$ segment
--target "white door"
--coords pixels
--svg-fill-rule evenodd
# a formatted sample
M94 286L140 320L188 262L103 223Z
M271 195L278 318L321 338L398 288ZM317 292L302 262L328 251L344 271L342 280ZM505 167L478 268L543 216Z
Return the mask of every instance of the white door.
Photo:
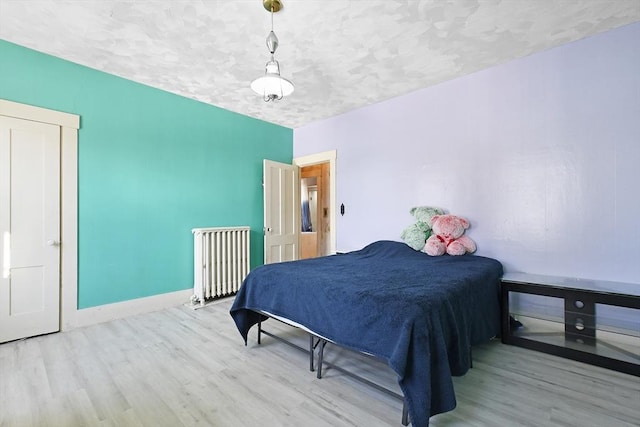
M300 189L299 170L298 166L264 160L263 171L264 195L264 264L295 260L299 258L300 211Z
M0 259L2 271L0 278L0 342L58 331L60 324L60 155L60 126L0 116Z

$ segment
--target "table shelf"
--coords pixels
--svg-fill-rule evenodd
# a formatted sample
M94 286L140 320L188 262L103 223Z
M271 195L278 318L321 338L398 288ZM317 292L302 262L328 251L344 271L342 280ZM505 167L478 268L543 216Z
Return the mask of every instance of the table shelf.
M613 282L589 281L519 273L504 275L502 282L502 343L519 346L635 375L640 377L640 285ZM534 301L527 305L527 298Z

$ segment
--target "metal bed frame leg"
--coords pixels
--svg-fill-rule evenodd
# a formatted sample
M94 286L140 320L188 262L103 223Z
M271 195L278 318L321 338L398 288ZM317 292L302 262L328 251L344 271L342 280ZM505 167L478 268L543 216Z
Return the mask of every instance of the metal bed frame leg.
M401 421L403 426L408 426L410 419L407 406L404 397L380 385L366 379L336 365L326 362L330 367L335 369L380 391L395 397L403 401L402 416ZM324 361L324 348L329 341L313 334L309 333L309 363L310 371L314 371L314 366L315 350L317 346L321 346L318 350L317 379L322 379L322 369ZM262 329L262 321L257 322L258 332L257 342L261 345L261 337L263 333L306 353L307 349L277 336L267 331Z
M405 399L403 399L402 417L401 422L403 426L408 426L409 424L409 417Z
M262 321L258 322L258 330L257 343L260 344L261 344L261 339L262 329L261 324L263 323L261 322Z
M312 334L309 334L309 353L310 371L313 372L314 370L314 338Z
M337 369L337 370L372 386L378 390L402 399L403 404L401 422L403 426L409 426L409 414L405 399L401 396L385 388L366 379L341 368L335 365L331 365L331 367ZM313 337L311 337L310 346L311 351L311 356L313 359L313 351L318 344L320 345L318 352L317 378L321 380L322 374L323 361L324 353L324 348L328 342L328 341L319 337L318 340L314 345L313 341Z
M324 348L329 341L309 333L309 365L310 371L314 371L315 348L319 346L318 352L317 379L321 379L324 360ZM402 416L401 421L403 426L409 426L409 417L408 410L405 399L400 395L387 389L386 388L337 366L327 362L329 366L351 377L370 385L380 391L398 398L403 401ZM261 322L258 322L258 345L260 342L262 333L263 333L298 349L306 352L304 348L276 336L267 331L262 330Z
M322 375L322 371L323 359L324 348L327 343L327 340L321 339L319 340L320 346L320 347L318 355L318 360L317 379L321 379Z

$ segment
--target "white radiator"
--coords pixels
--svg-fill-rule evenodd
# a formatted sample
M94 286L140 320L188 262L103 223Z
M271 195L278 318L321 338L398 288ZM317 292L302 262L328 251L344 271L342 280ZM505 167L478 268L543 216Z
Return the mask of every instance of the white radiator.
M196 228L192 230L194 237L194 294L191 299L191 304L203 306L211 299L232 295L236 293L250 269L250 227L245 226L241 227L228 227Z

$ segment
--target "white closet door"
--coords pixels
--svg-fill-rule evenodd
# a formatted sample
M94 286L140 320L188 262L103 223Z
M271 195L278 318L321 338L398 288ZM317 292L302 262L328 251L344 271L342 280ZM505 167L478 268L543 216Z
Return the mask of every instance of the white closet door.
M0 342L58 331L60 324L60 126L0 116L0 260L1 264L0 287Z

